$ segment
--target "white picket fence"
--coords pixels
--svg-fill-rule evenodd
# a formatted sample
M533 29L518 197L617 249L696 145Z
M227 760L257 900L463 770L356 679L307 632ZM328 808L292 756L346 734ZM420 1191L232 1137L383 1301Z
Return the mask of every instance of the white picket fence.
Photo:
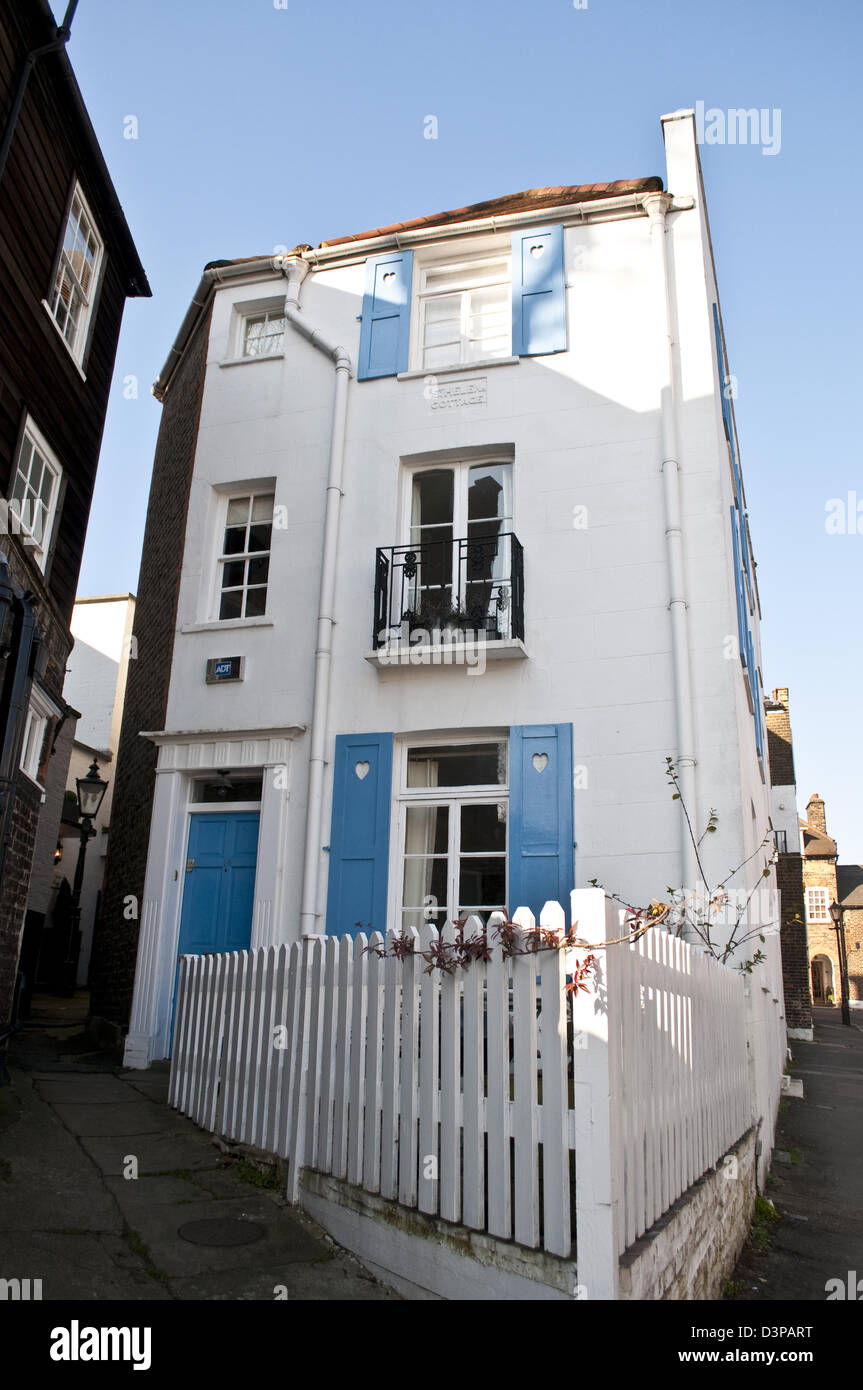
M301 1168L308 1166L425 1213L559 1256L572 1256L578 1229L578 1280L591 1278L591 1297L614 1297L618 1256L745 1132L751 1122L742 978L657 928L636 943L599 950L599 976L587 992L566 993L567 977L584 952L548 950L505 958L490 931L491 960L453 973L427 972L424 958L438 935L429 924L405 959L377 956L383 937L310 938L287 947L181 959L170 1103L208 1129L287 1158L290 1198L297 1200ZM540 925L559 930L577 920L579 937L598 944L621 935L620 914L598 889L574 892L570 912L547 903ZM534 925L529 911L514 913L522 933ZM482 930L476 921L465 928L467 937Z

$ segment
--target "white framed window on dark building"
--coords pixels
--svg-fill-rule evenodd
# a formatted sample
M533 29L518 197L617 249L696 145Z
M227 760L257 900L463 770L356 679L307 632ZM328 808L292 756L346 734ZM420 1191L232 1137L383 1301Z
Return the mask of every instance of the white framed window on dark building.
M76 362L82 364L103 258L103 243L80 186L75 185L66 222L49 299L46 303L59 331Z
M18 533L26 547L32 550L40 569L45 570L55 521L62 477L62 469L46 440L29 416L22 433L8 505L8 528Z

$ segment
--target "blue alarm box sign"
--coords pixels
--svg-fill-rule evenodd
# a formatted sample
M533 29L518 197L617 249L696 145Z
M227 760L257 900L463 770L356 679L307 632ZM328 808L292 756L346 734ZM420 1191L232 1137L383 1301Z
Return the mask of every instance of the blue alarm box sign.
M206 677L206 683L222 683L228 681L235 681L243 679L244 658L237 656L226 658L212 658L207 660Z

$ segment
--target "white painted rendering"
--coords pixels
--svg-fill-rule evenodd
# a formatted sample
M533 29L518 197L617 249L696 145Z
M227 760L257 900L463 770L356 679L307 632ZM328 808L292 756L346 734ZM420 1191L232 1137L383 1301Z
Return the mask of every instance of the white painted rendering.
M78 961L77 982L80 987L87 983L98 899L104 878L113 795L114 767L119 741L129 662L135 655L132 633L136 600L130 594L77 598L70 626L75 642L67 662L64 699L79 713L65 787L75 794L77 778L86 776L95 755L108 788L93 824L97 835L88 844L81 898L81 948ZM55 887L64 876L72 884L80 840L79 832L61 826L62 859L55 865Z
M575 765L585 773L575 795L576 886L598 881L632 902L646 901L689 879L679 810L665 781L665 757L689 752L690 812L702 829L713 806L720 820L704 852L713 883L752 854L769 827L770 803L739 656L730 521L733 487L716 380L711 303L717 296L692 112L663 118L668 172L663 225L651 239L650 193L519 217L408 233L417 256L459 256L507 242L511 225L565 225L568 350L544 357L503 358L435 374L438 385L475 382L469 394L450 393L451 408L435 408L424 372L348 383L332 629L331 679L325 708L322 826L314 875L305 844L309 797L310 729L323 708L314 702L327 490L337 423L334 359L307 338L313 330L357 359L366 256L382 249L381 238L212 273L213 303L203 400L190 500L166 723L170 736L162 738L127 1065L165 1056L179 913L178 873L184 861L191 765L176 760L176 747L197 748L196 773L218 768L220 740L256 747L254 767L266 769L269 731L291 729L289 808L264 792L258 862L259 881L280 884L266 932L252 939L290 942L300 936L301 884L318 883L305 931L324 931L334 736L376 730L446 736L519 724L573 722ZM460 459L495 445L513 460L513 526L525 555L525 641L488 662L481 675L465 666L413 667L371 661L375 548L405 542L405 469L413 463ZM221 500L227 489L271 483L288 525L273 532L266 618L214 624L212 594ZM778 936L767 934L767 961L750 979L750 1015L766 1059L757 1112L772 1133L785 1042ZM238 323L248 304L298 302L306 336L287 323L283 355L237 361ZM219 656L245 657L243 681L206 686L206 661ZM758 869L752 864L734 884L755 887ZM575 508L587 508L587 527L575 526ZM757 610L753 615L756 661L760 660Z

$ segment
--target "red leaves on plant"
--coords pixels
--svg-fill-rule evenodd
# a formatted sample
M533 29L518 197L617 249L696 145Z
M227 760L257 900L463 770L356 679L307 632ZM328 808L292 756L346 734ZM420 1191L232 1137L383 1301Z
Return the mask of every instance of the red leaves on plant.
M595 956L591 953L573 969L571 980L565 985L565 993L572 994L579 991L590 993L590 987L588 980L595 979L597 960Z

